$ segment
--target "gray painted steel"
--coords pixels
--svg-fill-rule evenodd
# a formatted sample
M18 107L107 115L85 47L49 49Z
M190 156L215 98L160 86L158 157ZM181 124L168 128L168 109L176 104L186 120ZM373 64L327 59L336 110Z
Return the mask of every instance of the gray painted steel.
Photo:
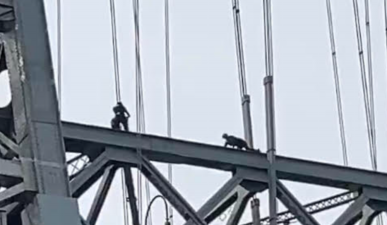
M7 225L7 212L3 210L0 210L0 225Z
M316 219L313 218L305 209L302 205L293 195L286 187L285 185L278 181L277 184L278 189L277 196L281 201L292 213L298 220L301 224L308 225L319 225L319 224Z
M0 159L0 178L1 182L7 179L14 179L16 183L16 180L21 181L23 174L21 168L21 163L17 161L12 161Z
M143 173L148 179L169 202L170 204L174 206L176 210L180 213L183 218L187 220L189 219L193 220L195 224L200 225L204 225L206 224L203 219L198 216L192 207L168 181L146 158L142 157L143 158L139 159L141 164Z
M238 224L245 210L249 200L255 193L253 192L251 192L243 188L239 188L238 191L238 195L237 200L235 204L232 212L227 222L227 225L234 225Z
M260 203L259 199L253 199L251 202L251 206L252 218L253 222L251 223L254 225L261 225L260 220L261 220L260 213Z
M128 201L129 201L133 225L140 225L139 213L138 210L137 203L137 199L135 195L135 191L131 169L129 166L124 166L124 168L125 182L128 195Z
M23 183L19 184L8 189L2 197L5 202L10 199L14 202L21 196L31 192L38 193L29 201L24 202L25 208L21 214L23 225L50 225L54 224L61 225L80 225L79 214L76 201L70 198L70 189L65 159L65 150L61 130L61 125L54 80L43 0L18 0L12 2L13 7L12 14L3 10L11 5L10 0L1 2L0 31L5 32L2 36L5 49L6 62L10 78L12 101L13 116L17 147L7 139L2 138L3 143L6 142L9 149L17 153L21 160ZM15 20L12 24L18 29L10 30L6 27L8 20ZM0 168L2 175L10 168ZM19 166L14 171L20 171Z
M241 182L242 182L243 178L238 176L234 176L226 182L204 205L197 211L197 213L200 217L204 218L207 223L211 223L213 219L214 219L225 210L233 203L237 200L237 188ZM211 216L211 214L215 211L219 211L219 207L220 207L224 209L217 213L217 216ZM185 224L187 225L191 225L193 221L189 221Z
M33 203L27 206L27 211L32 210L28 216L26 213L22 213L23 225L34 225L81 225L81 218L79 215L79 211L77 203L75 199L68 198L64 198L60 196L46 195L39 195L34 198ZM32 208L36 205L40 206L39 211L33 211ZM26 218L31 215L33 217Z
M376 216L377 216L378 212L377 212L371 208L367 206L366 205L363 209L363 215L359 225L371 225Z
M106 158L106 154L101 154L93 163L81 171L75 178L71 180L71 184L72 196L76 198L80 197L83 193L87 191L102 174L103 174L104 170L108 164L108 159Z
M325 210L331 209L354 201L358 197L358 193L356 192L347 192L327 198L312 202L303 206L308 213L313 214L321 212ZM280 223L289 222L293 220L295 220L295 216L289 211L283 211L285 212L278 213L277 216L277 222ZM266 217L261 219L261 223L263 224L267 224L270 217ZM252 223L248 223L244 225L252 225Z
M106 146L116 146L122 148L121 155L116 155L117 160L125 161L124 152L135 152L135 149L140 148L143 150L143 154L149 159L153 161L165 162L198 166L209 168L231 171L239 167L244 168L249 168L255 170L268 170L269 164L265 154L255 152L239 151L218 146L204 144L148 135L132 133L119 132L104 128L65 122L63 124L63 135L66 141L67 151L72 152L80 152L84 143L94 143ZM296 181L325 186L343 188L357 190L363 186L376 187L387 189L387 173L375 172L368 170L352 168L331 164L317 162L286 157L276 156L276 163L277 177L281 179Z
M364 193L337 219L334 224L347 225L353 224L363 216L362 224L368 225L380 211L387 211L387 174L298 159L275 156L274 102L272 82L266 82L267 108L268 154L233 150L221 147L140 134L119 132L107 129L64 122L62 127L57 102L43 0L0 0L0 26L1 38L5 45L6 64L9 71L12 96L12 111L0 109L0 185L9 188L0 193L0 225L7 225L7 217L4 212L10 215L21 214L22 225L90 225L95 224L112 181L116 168L124 167L126 184L128 191L134 225L139 225L138 212L130 168L141 164L142 172L187 221L186 225L191 224L204 225L210 223L236 200L236 205L227 224L237 224L249 200L255 193L270 188L270 213L273 218L276 214L276 197L280 198L295 216L304 224L318 224L317 222L277 178L357 191ZM199 166L233 172L233 177L196 212L190 205L153 165L149 160L163 162ZM79 198L105 171L105 175L93 205L87 222L80 217L77 202L71 196ZM92 162L72 177L70 186L65 159L65 147L68 152L79 152L89 157ZM247 94L243 100L245 136L252 148L251 120ZM143 156L139 157L136 153L137 148L142 149ZM16 132L15 142L12 141L12 129ZM259 220L258 212L254 212L255 223ZM5 70L4 62L1 62L0 69ZM8 224L20 224L20 222L8 221ZM271 81L272 70L266 80ZM272 220L270 224L276 224L276 220Z
M87 218L87 222L91 225L95 225L97 221L99 215L101 211L109 190L111 186L115 173L117 169L115 166L111 165L105 169L102 180L100 184L94 199Z
M349 206L333 224L334 225L352 225L356 223L360 218L361 220L361 216L363 208L364 208L369 200L369 198L363 195L361 195L356 201Z

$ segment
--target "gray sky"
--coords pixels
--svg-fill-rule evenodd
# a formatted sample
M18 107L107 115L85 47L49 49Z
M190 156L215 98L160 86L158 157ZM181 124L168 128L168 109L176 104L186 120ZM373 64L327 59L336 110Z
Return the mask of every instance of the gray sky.
M338 125L325 4L325 0L274 0L273 6L274 58L278 154L338 164L342 164L342 157ZM173 122L173 137L222 145L221 134L225 132L243 136L242 123L231 4L231 0L171 1L171 47ZM108 127L112 116L111 107L115 104L109 6L109 0L65 0L63 4L63 109L62 116L64 120ZM370 169L370 161L354 25L352 0L332 1L345 118L350 166ZM166 118L163 1L149 0L140 2L141 18L141 51L145 98L146 128L148 133L166 135ZM247 73L248 91L252 98L252 110L254 133L256 147L265 149L263 78L264 74L264 51L262 1L244 0L240 1ZM383 150L387 145L387 121L385 116L387 112L386 45L384 30L383 0L371 1L372 16L371 20L374 67L377 134L379 169L385 171L387 167L381 160L387 158L387 152ZM132 5L131 0L117 0L117 9L119 40L120 68L124 102L132 113L131 128L135 127L134 41ZM174 185L190 202L197 209L229 178L229 174L184 166L176 166L174 170ZM123 224L121 196L121 180L118 172L98 224ZM286 182L290 190L304 203L337 193L337 190ZM56 20L55 1L46 1L54 62L56 62ZM96 186L79 200L82 215L87 215ZM317 215L324 225L332 222L342 209ZM161 224L164 214L162 206L159 201L154 208L154 224ZM267 215L267 194L260 195L262 203L261 215ZM0 96L6 96L7 90L4 86L4 78L0 76L1 81ZM363 26L364 22L363 1L359 1ZM247 210L242 222L250 221L250 211ZM160 165L161 171L166 171L166 165ZM180 217L176 217L177 223L182 221ZM219 219L213 224L222 224ZM158 193L152 188L152 195ZM4 104L6 98L0 97Z

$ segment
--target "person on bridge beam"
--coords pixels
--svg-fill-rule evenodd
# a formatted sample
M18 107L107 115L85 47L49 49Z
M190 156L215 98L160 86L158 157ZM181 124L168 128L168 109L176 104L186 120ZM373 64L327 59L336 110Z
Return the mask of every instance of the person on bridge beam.
M111 121L111 125L112 129L117 130L121 130L121 125L122 125L125 131L129 131L128 121L130 117L130 115L128 111L124 105L123 106L122 102L118 102L116 106L113 107L113 111L115 115L113 119Z
M225 139L225 143L224 147L231 146L232 148L236 147L238 149L243 149L252 151L256 151L260 152L260 149L254 149L248 146L247 142L244 140L240 138L230 135L229 135L225 133L221 136Z

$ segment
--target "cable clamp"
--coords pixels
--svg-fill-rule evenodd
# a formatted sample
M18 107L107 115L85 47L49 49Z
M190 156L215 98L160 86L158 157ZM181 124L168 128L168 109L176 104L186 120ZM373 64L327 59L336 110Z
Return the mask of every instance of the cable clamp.
M273 84L273 76L271 75L269 75L265 77L264 80L264 85L271 84Z

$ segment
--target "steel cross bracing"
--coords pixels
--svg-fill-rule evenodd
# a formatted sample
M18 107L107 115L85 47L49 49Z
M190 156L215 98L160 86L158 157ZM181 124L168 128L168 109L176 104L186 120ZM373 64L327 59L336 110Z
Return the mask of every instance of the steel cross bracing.
M330 209L349 203L356 199L358 197L358 193L356 192L347 192L327 198L314 202L304 205L304 207L308 213L313 214L321 212ZM292 220L296 220L296 217L289 211L285 211L277 214L277 223L280 224L288 222L291 222ZM262 225L269 224L269 217L265 217L260 220ZM247 223L243 225L252 225L252 223Z
M237 225L250 197L268 189L270 164L265 153L241 151L210 145L141 134L121 132L108 129L60 121L56 92L53 83L53 75L43 0L0 0L0 29L1 35L0 70L8 70L11 82L12 104L8 107L0 110L0 186L6 189L0 193L0 225L95 225L104 203L113 177L118 168L124 168L126 186L134 225L140 225L131 168L138 168L186 221L186 224L209 224L235 202L234 210L226 224ZM354 201L333 224L338 225L349 225L361 220L361 224L369 225L379 213L387 210L387 174L383 173L279 156L277 156L275 166L276 178L271 180L276 188L276 196L290 211L279 215L278 222L296 219L302 224L320 224L311 214L322 210L321 205L324 209ZM229 172L232 176L200 209L196 210L189 203L167 180L151 162L160 162L205 167ZM343 195L303 206L280 180L286 180L345 189L357 193L358 196ZM84 218L80 216L76 199L83 195L101 176L103 178L88 215ZM78 153L82 156L66 163L65 152ZM67 165L71 168L74 164L77 169L70 175L67 170ZM137 149L142 149L142 156L136 154ZM80 166L76 166L79 161L84 163Z
M118 132L107 129L71 123L63 123L63 133L68 152L83 152L84 146L89 146L88 152L92 152L90 146L96 146L95 152L102 152L101 158L109 158L105 163L110 160L119 164L124 162L135 167L138 163L134 151L139 147L143 149L143 154L148 160L162 162L193 165L233 172L234 176L204 205L197 212L198 216L203 218L208 223L212 221L232 204L238 200L238 190L242 188L248 190L252 193L261 192L267 188L267 174L263 171L267 170L268 164L264 154L230 150L221 147L146 135ZM338 187L361 192L363 196L366 196L364 190L368 190L369 194L376 190L384 192L387 187L385 180L386 174L351 168L283 157L279 156L277 167L279 179L298 181L332 187ZM308 212L314 213L320 211L319 206L326 204L327 208L347 203L355 199L358 195L346 193L342 195L336 196L332 199L326 199L306 206L305 211L292 209L292 213L299 213L294 217L300 217L300 214ZM380 194L366 198L369 205L375 207L379 213L384 204ZM188 208L177 210L191 223L190 218L195 218L195 214L188 218L184 211L192 212L190 205L184 205L180 208ZM279 188L279 195L287 195L290 200L290 193ZM167 192L157 184L158 180L151 182L162 191L159 192ZM154 177L162 177L160 173ZM176 201L171 197L169 201ZM293 203L296 207L299 203ZM372 205L371 202L378 202Z

